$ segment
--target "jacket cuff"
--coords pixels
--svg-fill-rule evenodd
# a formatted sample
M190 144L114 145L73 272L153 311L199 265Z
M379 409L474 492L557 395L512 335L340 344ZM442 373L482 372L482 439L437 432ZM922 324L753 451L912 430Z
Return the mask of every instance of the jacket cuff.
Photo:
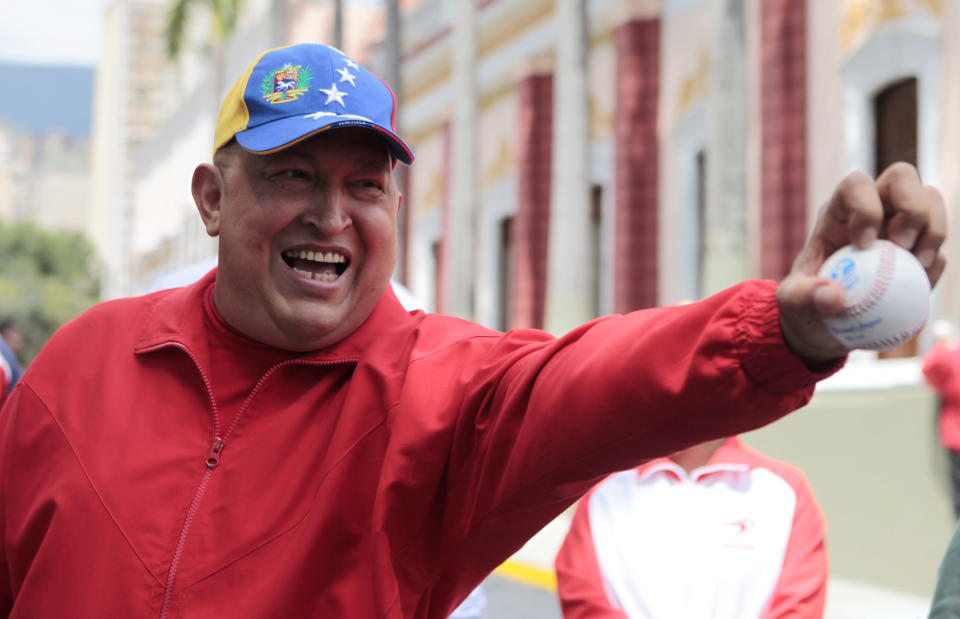
M734 335L741 367L750 379L772 392L785 394L814 385L843 367L847 356L815 367L809 367L787 347L780 329L780 318L776 298L776 283L772 281L761 281L755 295L745 295L743 299L744 306L736 326Z

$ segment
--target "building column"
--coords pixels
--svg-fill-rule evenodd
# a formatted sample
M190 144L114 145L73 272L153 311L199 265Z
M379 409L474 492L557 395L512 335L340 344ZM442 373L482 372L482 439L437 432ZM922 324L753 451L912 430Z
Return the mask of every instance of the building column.
M660 18L633 19L616 28L614 35L618 76L614 116L615 138L615 204L614 311L620 313L655 306L657 302L657 277L659 145L657 131L660 66Z
M271 45L279 47L286 44L288 40L289 20L290 9L289 4L289 0L272 0L271 7L269 13L271 33Z
M553 124L553 78L549 71L534 71L522 78L517 85L519 114L517 132L517 207L513 227L512 299L509 328L543 328L544 324L547 282L548 246L551 224L551 203Z
M436 275L434 300L436 313L449 314L449 302L448 286L450 265L448 247L450 247L452 210L452 185L453 181L452 148L452 134L451 121L446 121L443 126L442 151L442 177L441 228L435 257L436 263Z
M399 135L404 136L404 128L402 124L403 95L401 65L402 52L401 45L401 34L402 18L398 0L386 0L387 23L385 41L387 55L383 78L392 90L394 94L396 108L395 112L396 130ZM399 239L398 252L393 276L406 285L410 284L409 264L410 260L410 222L412 215L410 207L412 203L410 181L412 176L409 166L401 165L396 176L399 191L404 196L405 204L399 214Z
M806 235L806 13L805 3L786 0L765 0L761 5L761 204L761 276L779 280L789 272L793 259L802 248Z
M476 75L477 34L475 27L477 19L476 0L463 0L456 3L453 16L453 72L452 167L451 207L444 241L445 277L444 287L447 297L444 305L447 313L467 319L473 319L475 298L476 237L479 218L478 182L476 167L478 162L476 133L478 98Z
M592 280L599 275L592 272L590 240L591 220L589 152L589 89L587 63L588 49L588 26L585 0L557 0L555 7L556 27L553 144L553 188L550 220L545 328L552 333L559 335L593 318Z
M746 222L747 202L746 161L748 127L747 122L748 105L746 75L746 38L743 0L716 0L709 3L711 31L710 36L710 70L708 104L709 135L706 162L706 213L703 293L712 294L749 277Z

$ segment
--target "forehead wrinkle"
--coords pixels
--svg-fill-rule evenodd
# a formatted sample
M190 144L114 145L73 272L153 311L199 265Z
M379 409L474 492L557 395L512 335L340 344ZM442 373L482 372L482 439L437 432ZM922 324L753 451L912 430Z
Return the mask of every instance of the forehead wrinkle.
M289 159L305 162L314 162L318 156L331 157L338 161L345 161L355 167L380 170L390 168L390 157L385 146L381 149L379 144L337 140L328 142L322 147L316 146L317 142L302 142L284 150L262 155L249 153L261 161L272 163L283 162Z

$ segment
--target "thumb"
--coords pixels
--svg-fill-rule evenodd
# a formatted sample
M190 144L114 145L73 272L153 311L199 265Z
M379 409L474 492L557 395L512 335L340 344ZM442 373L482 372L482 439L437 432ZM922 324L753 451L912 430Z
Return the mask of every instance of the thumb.
M788 347L796 354L808 362L819 362L838 358L846 354L847 348L830 333L824 322L824 318L842 313L845 293L842 286L834 280L800 272L794 272L780 283L777 293L777 300L780 311L781 332Z

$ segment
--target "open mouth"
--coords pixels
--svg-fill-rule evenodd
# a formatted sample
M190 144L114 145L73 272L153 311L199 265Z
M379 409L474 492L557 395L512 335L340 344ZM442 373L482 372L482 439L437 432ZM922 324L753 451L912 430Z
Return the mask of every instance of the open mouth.
M334 281L345 272L349 265L349 260L340 253L305 250L285 250L282 254L283 261L296 273L304 278L322 281Z

